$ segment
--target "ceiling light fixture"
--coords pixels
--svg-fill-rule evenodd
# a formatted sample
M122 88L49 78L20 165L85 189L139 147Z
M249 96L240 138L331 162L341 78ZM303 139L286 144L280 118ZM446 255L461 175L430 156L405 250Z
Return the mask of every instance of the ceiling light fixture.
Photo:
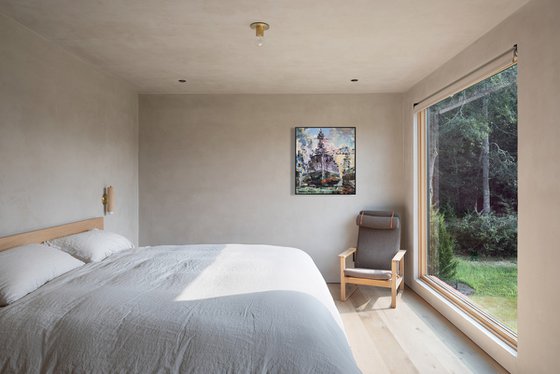
M250 25L250 28L256 30L256 44L259 48L260 47L264 44L264 31L269 30L270 26L266 23L262 22L255 22Z
M184 79L179 79L178 82L182 83L186 83L186 80Z
M351 82L358 82L358 79L354 78L355 79L351 79Z

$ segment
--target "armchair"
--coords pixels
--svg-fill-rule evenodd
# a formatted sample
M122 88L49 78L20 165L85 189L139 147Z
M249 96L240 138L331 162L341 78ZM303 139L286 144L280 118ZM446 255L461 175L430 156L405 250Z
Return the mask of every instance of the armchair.
M340 298L343 302L347 299L346 290L346 284L364 285L391 288L391 308L396 308L396 297L399 289L404 290L404 260L405 250L400 250L400 220L398 215L393 212L371 211L361 211L356 221L359 227L358 244L357 248L350 248L339 255L340 265L340 275L341 291ZM350 255L354 255L355 261L355 267L347 267L347 259Z

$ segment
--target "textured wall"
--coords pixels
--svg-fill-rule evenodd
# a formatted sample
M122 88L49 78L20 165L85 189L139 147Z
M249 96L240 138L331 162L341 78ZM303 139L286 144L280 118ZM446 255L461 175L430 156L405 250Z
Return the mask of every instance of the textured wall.
M560 209L560 169L557 162L560 157L560 129L558 117L558 107L560 100L560 2L556 0L534 0L421 82L407 93L403 102L405 144L407 220L412 220L413 197L412 104L454 80L515 44L519 47L518 75L519 149L519 163L518 292L518 330L519 342L517 358L500 349L494 341L468 323L455 318L455 322L485 349L496 357L508 370L520 373L550 373L560 367L560 324L557 319L560 306L560 294L557 290L558 281L557 268L560 261L560 250L558 239L558 213ZM417 291L432 301L441 310L452 319L454 314L420 288L416 287ZM412 247L413 231L409 224L405 242L408 247ZM409 266L409 275L414 270Z
M116 214L106 218L106 227L137 241L138 231L138 98L133 88L79 60L9 18L0 17L0 236L102 215L103 211L100 200L104 185L113 184L116 190Z
M363 208L403 207L403 160L400 95L140 95L140 244L183 243L263 243L299 247L311 255L326 278L331 281L338 279L337 254L351 245L355 245L357 229L354 223L354 216ZM294 126L357 126L357 196L294 196L293 156L294 150Z

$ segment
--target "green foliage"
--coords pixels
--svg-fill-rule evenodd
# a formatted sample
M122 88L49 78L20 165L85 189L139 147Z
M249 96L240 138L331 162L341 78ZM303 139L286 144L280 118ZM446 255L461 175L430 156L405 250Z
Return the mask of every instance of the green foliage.
M448 231L445 221L445 216L432 208L430 223L430 246L431 250L430 263L430 274L437 275L440 279L447 280L453 279L456 273L458 262L454 255L455 251L456 243L455 241Z
M501 214L517 212L517 68L514 66L490 78L468 88L428 109L428 121L430 125L430 131L434 131L436 140L431 142L437 147L437 167L438 178L432 182L438 184L438 190L433 202L447 213L459 216L474 210L481 211L483 203L482 160L483 145L488 141L489 145L489 182L491 201L491 211Z
M446 224L443 215L439 215L439 276L443 279L452 279L456 274L457 265L458 263L454 253L456 245L455 241L446 228Z
M501 257L499 258L514 257L517 255L517 214L509 214L505 215L468 213L462 217L450 220L448 227L450 234L456 239L456 253L473 257L483 256L490 257Z

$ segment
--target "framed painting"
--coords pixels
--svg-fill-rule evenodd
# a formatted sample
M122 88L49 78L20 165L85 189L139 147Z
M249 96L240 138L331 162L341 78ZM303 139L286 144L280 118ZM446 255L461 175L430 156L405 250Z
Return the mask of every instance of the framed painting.
M356 195L356 127L295 127L295 195Z

